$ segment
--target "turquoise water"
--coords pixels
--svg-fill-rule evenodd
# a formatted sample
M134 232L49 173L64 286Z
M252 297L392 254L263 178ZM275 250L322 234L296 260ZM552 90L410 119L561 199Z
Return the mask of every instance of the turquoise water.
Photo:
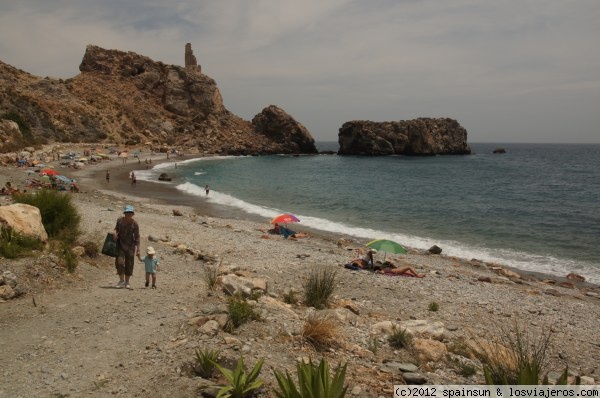
M411 247L426 249L437 243L445 254L496 262L527 270L545 272L563 276L570 272L580 273L592 282L600 282L600 263L597 250L600 245L600 145L470 144L474 154L467 156L411 157L299 156L229 157L206 158L180 163L174 172L185 181L177 186L182 192L202 196L204 200L268 219L281 212L292 212L302 220L297 229L307 226L329 232L352 235L363 239L388 238ZM166 168L173 168L173 164L164 164L139 176L145 179L153 179ZM337 143L319 143L319 149L337 149ZM506 147L507 154L491 154L495 147ZM210 185L212 193L205 198L203 186Z

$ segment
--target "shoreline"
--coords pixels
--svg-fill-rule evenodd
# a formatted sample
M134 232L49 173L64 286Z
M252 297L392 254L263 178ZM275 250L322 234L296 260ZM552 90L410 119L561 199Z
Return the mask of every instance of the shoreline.
M154 200L166 205L190 207L200 216L247 221L263 224L265 229L269 228L267 220L260 216L246 213L238 209L228 210L227 206L214 205L205 201L200 197L188 194L176 189L174 185L144 180L138 180L135 188L130 184L129 173L136 170L145 170L144 163L136 163L132 161L125 164L119 163L120 159L113 159L108 167L103 169L97 165L90 167L87 173L82 173L85 182L94 188L120 195L129 196L138 200ZM525 279L533 279L541 281L555 280L556 284L565 283L572 283L575 287L592 289L600 287L600 283L584 282L568 279L566 275L558 275L540 271L526 270L500 263L491 263L476 259L470 259L443 254L438 256L465 264L482 263L490 266L503 268L519 274ZM303 226L302 232L306 232L317 238L333 241L344 239L363 245L369 240L350 235L325 231ZM186 160L202 158L201 154L197 156L186 155L182 157L167 159L165 155L153 160L150 168L167 163L175 163ZM428 256L427 250L418 249L407 247L409 253ZM104 175L106 169L112 170L110 186L105 186ZM168 173L171 177L177 178L175 174Z
M146 164L134 158L129 160L124 164L120 158L114 157L109 160L89 165L81 169L67 169L65 173L76 178L81 189L90 191L98 190L107 195L126 197L139 202L154 201L163 205L188 207L200 216L253 222L257 224L256 228L265 230L269 228L268 220L263 217L246 213L241 210L212 204L197 196L188 194L179 190L172 184L142 180L138 180L136 186L130 185L129 172L146 169ZM571 283L578 288L600 288L600 283L584 282L568 279L566 275L559 275L541 271L526 270L505 264L442 254L438 256L467 265L480 263L492 267L503 268L519 274L525 279L533 279L541 281L556 281L557 285L561 283ZM334 241L345 239L357 245L363 245L369 240L350 235L325 231L313 228L302 226L301 232L309 233L316 238ZM172 164L186 160L202 158L202 155L186 155L167 158L166 154L159 153L151 156L152 161L149 168L168 163ZM22 169L14 169L15 173L9 173L8 180L18 184L17 178L22 178ZM408 247L409 253L424 256L428 256L427 250ZM81 148L88 147L84 144L71 144L65 145L72 150L81 152ZM105 177L106 170L110 170L110 182L106 184ZM167 173L174 177L176 182L176 174ZM50 164L55 162L46 162Z

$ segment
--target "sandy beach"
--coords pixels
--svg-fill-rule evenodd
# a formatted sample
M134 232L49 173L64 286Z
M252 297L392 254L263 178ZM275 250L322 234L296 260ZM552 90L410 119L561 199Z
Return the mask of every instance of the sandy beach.
M390 276L343 268L365 244L350 237L307 231L310 237L291 241L267 233L268 220L237 219L202 201L182 194L168 185L139 181L133 188L127 178L130 171L146 167L131 159L125 164L117 158L81 169L64 171L77 180L82 192L70 194L81 215L82 242L89 239L101 244L106 233L111 231L125 204L132 204L142 233L142 250L152 244L161 263L157 289L145 289L143 266L137 262L132 279L133 290L112 288L117 282L112 259L101 255L97 258L81 257L75 273L70 274L60 267L52 254L45 252L34 259L0 260L0 271L14 273L29 292L23 296L0 303L0 350L4 353L0 381L0 397L81 396L166 396L187 397L198 396L198 388L218 383L217 379L204 380L192 371L196 349L220 349L222 357L234 362L242 355L250 368L262 357L266 361L260 376L266 381L260 396L271 396L276 383L271 369L295 371L296 360L326 357L332 365L348 363L348 396L369 397L390 396L394 384L415 383L440 384L484 384L480 365L465 349L473 342L492 342L502 329L517 324L534 337L551 330L553 340L548 352L548 370L559 373L566 366L588 384L597 384L600 379L600 288L567 280L566 276L532 275L498 265L411 250L407 255L390 256L396 264L414 267L424 278ZM254 304L262 320L249 322L229 333L221 327L227 311L227 295L220 290L209 291L204 278L206 267L220 264L221 273L253 278L266 285L266 291ZM285 304L284 297L292 288L301 300L304 280L314 267L329 267L337 271L335 295L329 309L319 311L301 304ZM304 323L315 312L334 319L339 332L335 344L318 351L302 337ZM394 323L408 329L414 336L412 349L393 349L386 340ZM2 178L19 186L24 178L22 169L1 167ZM472 376L463 375L463 366L472 366L478 371ZM155 155L153 162L168 161L164 155ZM431 302L439 304L439 311L430 311ZM105 170L111 170L110 182L105 182ZM2 206L10 203L9 197L2 197Z

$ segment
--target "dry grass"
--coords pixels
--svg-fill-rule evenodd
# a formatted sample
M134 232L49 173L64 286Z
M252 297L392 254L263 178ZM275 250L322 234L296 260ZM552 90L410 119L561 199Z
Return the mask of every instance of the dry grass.
M551 331L530 332L515 322L511 328L504 326L499 327L500 336L494 341L484 343L479 341L474 350L476 358L482 363L484 371L495 384L511 384L516 385L521 384L519 378L524 369L533 369L536 376L542 374L547 364L547 352L551 344L552 336ZM529 384L537 384L537 382Z
M320 350L337 345L341 336L339 330L336 320L331 316L319 314L311 314L304 323L302 333L302 338L311 344L315 349Z

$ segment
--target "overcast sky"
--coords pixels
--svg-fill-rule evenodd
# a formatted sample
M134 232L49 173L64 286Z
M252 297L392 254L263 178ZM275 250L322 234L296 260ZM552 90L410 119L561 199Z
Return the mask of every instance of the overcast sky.
M317 141L337 141L338 128L348 120L396 121L424 117L451 117L467 129L469 142L497 142L600 143L600 0L360 0L168 0L0 0L0 60L35 75L65 78L76 76L87 44L141 54L161 62L184 66L184 45L190 42L203 72L215 79L228 109L248 121L270 103L279 106L308 128Z

